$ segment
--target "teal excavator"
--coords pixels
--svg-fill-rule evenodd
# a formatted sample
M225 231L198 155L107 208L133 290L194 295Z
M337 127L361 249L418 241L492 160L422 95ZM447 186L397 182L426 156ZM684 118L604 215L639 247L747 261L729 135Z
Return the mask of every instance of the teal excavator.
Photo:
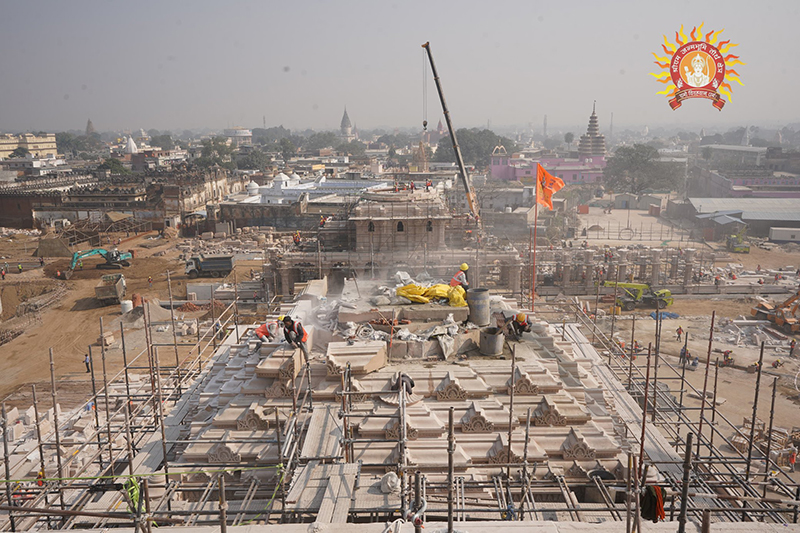
M100 263L96 265L96 269L120 269L131 265L130 261L133 257L133 254L129 252L122 252L118 250L94 249L74 253L68 270L60 273L60 279L68 279L77 266L83 259L97 255L99 255L105 259L105 263Z

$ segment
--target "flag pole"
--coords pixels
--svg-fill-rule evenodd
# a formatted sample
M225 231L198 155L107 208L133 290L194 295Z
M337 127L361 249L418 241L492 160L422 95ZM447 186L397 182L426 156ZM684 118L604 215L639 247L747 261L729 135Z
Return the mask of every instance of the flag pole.
M536 199L534 207L533 247L532 259L531 290L531 311L534 311L536 274L536 256L537 236L538 214L539 197L540 189L543 194L543 188L540 179L538 168L541 164L537 163L537 171L535 193L536 191Z

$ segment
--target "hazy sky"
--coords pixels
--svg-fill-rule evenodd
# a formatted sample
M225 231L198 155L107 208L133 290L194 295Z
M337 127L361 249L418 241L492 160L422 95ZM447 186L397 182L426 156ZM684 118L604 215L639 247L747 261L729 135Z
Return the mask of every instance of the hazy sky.
M231 126L260 127L264 115L268 126L281 124L292 129L337 129L344 106L360 129L422 125L422 43L430 41L456 127L523 125L532 122L537 132L546 113L550 130L584 128L595 99L603 131L613 111L615 129L630 126L681 125L714 129L740 124L783 124L800 120L800 64L795 57L800 1L616 1L608 0L534 1L302 1L170 1L3 0L0 15L0 131L83 129L89 116L99 131L127 128L180 129ZM741 44L733 50L747 65L737 67L745 86L734 85L733 98L720 113L706 100L692 100L673 112L649 72L658 72L651 52L659 52L663 33L671 38L682 23L686 32L705 21L704 31L725 28L722 38ZM428 119L433 127L442 113L431 77L428 83Z

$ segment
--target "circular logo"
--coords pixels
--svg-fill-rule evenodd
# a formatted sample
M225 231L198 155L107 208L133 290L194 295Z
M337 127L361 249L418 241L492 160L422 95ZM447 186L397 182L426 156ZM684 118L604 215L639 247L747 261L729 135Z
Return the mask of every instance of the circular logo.
M683 45L674 53L670 66L670 72L673 82L679 91L694 88L706 88L716 91L724 79L725 71L724 61L718 49L709 43L695 41Z

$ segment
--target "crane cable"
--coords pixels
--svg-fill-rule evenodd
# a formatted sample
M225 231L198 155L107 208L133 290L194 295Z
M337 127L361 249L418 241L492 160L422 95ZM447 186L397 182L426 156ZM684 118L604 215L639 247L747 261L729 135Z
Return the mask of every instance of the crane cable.
M422 85L422 93L423 127L423 131L427 131L427 82L428 77L427 74L427 61L426 52L423 47L422 54L422 64L423 68Z

